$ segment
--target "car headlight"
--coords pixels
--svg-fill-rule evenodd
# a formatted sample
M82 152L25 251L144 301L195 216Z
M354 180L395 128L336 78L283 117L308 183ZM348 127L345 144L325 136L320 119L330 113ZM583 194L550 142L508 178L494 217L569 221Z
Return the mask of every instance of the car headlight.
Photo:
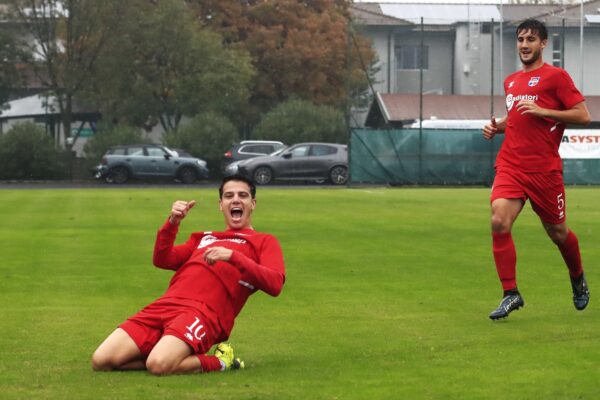
M196 163L202 167L206 168L207 166L207 162L203 160L198 159L196 162L198 162Z
M226 167L226 171L232 173L233 173L237 172L239 168L238 167L238 163L234 163L236 162L230 164Z

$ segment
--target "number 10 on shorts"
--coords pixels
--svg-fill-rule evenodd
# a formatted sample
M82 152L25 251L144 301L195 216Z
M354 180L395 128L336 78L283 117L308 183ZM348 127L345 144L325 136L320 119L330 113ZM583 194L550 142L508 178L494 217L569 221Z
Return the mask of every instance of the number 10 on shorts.
M557 195L557 207L559 212L559 216L561 219L564 215L565 202L564 197L564 193L561 193Z
M186 328L189 332L188 335L194 334L192 335L198 340L202 340L206 333L207 332L203 331L204 325L200 324L200 319L197 317L195 317L195 322L193 322L190 326L186 326Z

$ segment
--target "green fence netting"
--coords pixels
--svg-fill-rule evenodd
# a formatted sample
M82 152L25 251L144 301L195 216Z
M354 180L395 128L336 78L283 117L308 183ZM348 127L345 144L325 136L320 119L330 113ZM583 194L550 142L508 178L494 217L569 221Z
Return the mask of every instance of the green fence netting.
M491 185L494 177L494 162L503 140L503 135L498 135L491 141L484 140L480 130L432 129L404 129L394 130L352 129L350 137L350 184L364 183L398 185ZM596 159L563 159L565 184L600 184L600 160Z

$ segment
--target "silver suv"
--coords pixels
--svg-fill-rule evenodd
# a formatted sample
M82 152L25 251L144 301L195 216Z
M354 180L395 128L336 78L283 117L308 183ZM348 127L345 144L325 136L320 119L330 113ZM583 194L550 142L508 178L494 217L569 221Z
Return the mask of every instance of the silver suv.
M235 144L226 152L223 154L221 166L222 172L228 173L230 172L227 167L232 163L254 157L267 155L286 147L281 141L259 140L246 140Z
M143 144L136 145L121 145L111 147L102 158L101 163L94 168L94 174L97 179L103 179L110 183L122 184L131 178L172 178L189 185L199 179L207 179L209 174L206 161L192 157L182 157L175 151L161 145Z

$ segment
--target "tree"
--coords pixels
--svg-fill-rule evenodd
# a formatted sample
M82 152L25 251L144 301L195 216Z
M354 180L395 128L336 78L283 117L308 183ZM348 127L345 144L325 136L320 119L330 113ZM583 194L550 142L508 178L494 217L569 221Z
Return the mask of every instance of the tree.
M9 0L18 19L31 39L28 43L30 57L26 61L33 69L37 77L56 97L65 135L69 135L73 118L73 103L75 98L90 75L91 68L96 62L108 35L111 31L114 23L119 19L121 1L117 0Z
M255 108L255 113L267 111L277 104L293 97L307 100L317 104L326 104L340 109L349 108L348 100L352 94L364 92L368 85L367 77L375 57L368 41L358 34L350 35L348 1L314 0L309 1L287 0L267 1L249 0L242 2L235 0L195 0L196 11L203 22L222 33L226 41L243 45L251 54L258 73L250 102Z
M315 105L304 100L291 100L278 106L264 116L253 132L253 137L260 139L278 140L288 144L313 141L345 143L347 139L343 113L329 106Z
M9 100L11 93L19 79L16 67L18 56L18 50L14 38L7 34L6 32L0 31L0 110L1 112L5 102Z
M216 111L227 114L235 114L248 98L248 87L254 73L247 53L224 45L221 36L198 23L183 1L174 0L162 0L158 2L150 2L146 0L128 0L120 24L116 29L94 69L94 77L88 90L88 96L96 101L104 115L112 120L130 123L148 128L160 123L165 131L177 130L182 117L186 115L191 117L201 112Z
M208 166L213 176L216 176L220 168L221 155L230 145L238 140L238 135L236 127L224 116L214 112L208 112L196 116L188 123L184 125L177 131L173 131L165 133L165 144L170 147L175 148L182 148L188 151L193 155L207 161Z

